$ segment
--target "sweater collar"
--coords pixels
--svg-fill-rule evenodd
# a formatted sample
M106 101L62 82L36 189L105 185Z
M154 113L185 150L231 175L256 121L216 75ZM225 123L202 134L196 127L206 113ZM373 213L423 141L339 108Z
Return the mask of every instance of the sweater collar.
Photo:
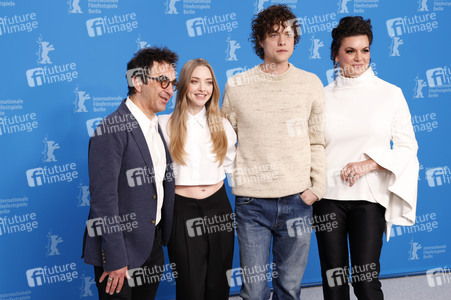
M294 69L294 67L291 63L287 63L289 64L288 68L284 73L280 74L274 74L270 72L266 72L262 71L263 64L261 64L256 67L259 74L266 77L270 77L272 81L281 81L285 79L290 76L290 75Z
M375 78L375 74L370 66L366 71L359 76L357 77L344 77L340 73L336 79L336 86L347 87L351 87L369 83L370 82Z

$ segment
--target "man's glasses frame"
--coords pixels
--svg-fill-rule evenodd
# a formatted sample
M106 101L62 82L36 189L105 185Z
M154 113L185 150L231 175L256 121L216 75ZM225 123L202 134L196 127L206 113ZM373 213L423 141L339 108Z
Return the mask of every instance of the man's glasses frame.
M160 75L159 77L153 77L146 75L144 75L148 78L152 80L158 81L163 89L166 89L171 83L173 87L174 92L175 91L177 90L177 80L174 79L172 82L168 77L164 75Z

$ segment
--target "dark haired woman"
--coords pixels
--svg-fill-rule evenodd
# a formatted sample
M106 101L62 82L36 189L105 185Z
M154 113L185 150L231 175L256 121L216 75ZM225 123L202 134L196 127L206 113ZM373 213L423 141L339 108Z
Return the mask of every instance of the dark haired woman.
M361 17L344 17L332 32L331 58L334 62L338 74L334 82L325 88L326 101L325 108L325 133L327 168L327 183L324 198L314 204L315 225L320 257L324 299L350 299L348 282L349 276L357 299L384 299L379 279L380 267L379 262L383 240L383 232L389 233L392 225L413 225L415 219L418 175L419 166L416 154L418 148L411 122L410 113L401 89L376 77L370 66L370 48L373 36L370 20L365 20ZM327 223L333 219L335 227L328 231L321 231Z

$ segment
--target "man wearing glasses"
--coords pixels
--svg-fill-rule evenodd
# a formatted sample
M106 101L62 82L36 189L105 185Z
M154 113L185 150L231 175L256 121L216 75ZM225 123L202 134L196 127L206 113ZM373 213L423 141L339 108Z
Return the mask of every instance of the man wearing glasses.
M84 237L84 261L94 266L96 283L100 299L154 299L164 267L164 258L162 246L167 244L171 230L175 188L171 159L155 114L164 110L176 87L175 63L178 59L178 55L166 48L151 47L143 49L137 52L127 65L128 95L115 112L105 118L95 131L89 142L89 167L91 206Z

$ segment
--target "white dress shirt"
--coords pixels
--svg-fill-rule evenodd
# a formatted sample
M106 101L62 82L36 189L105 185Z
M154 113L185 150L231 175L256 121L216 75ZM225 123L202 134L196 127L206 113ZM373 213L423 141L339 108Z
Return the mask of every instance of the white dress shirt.
M128 98L125 103L128 108L137 121L144 135L151 157L154 170L153 171L155 179L157 198L157 204L156 225L161 221L161 211L164 199L164 194L163 181L165 177L166 165L166 158L164 145L158 130L158 118L156 115L150 120L141 110L141 109Z
M211 138L210 129L207 123L207 114L205 105L202 110L197 114L193 116L188 111L187 125L187 137L184 148L186 155L184 159L187 165L180 165L174 161L174 172L176 185L185 185L189 186L198 185L213 185L225 179L225 173L232 173L236 153L236 146L237 138L236 134L228 120L223 118L222 122L227 138L228 143L226 156L222 165L215 161L217 155L212 152L213 148L213 144ZM170 144L168 121L172 114L167 115L160 115L159 120L167 145Z
M408 106L400 88L384 81L375 76L371 67L360 76L356 78L346 78L339 76L336 81L328 85L325 89L326 100L325 105L325 131L327 170L327 183L324 198L338 200L364 200L378 203L386 208L385 220L386 218L388 231L392 224L401 225L413 225L415 220L419 163L416 155L418 147L411 122L411 118ZM387 171L374 171L363 176L351 187L340 179L340 170L349 163L363 161L370 158Z

